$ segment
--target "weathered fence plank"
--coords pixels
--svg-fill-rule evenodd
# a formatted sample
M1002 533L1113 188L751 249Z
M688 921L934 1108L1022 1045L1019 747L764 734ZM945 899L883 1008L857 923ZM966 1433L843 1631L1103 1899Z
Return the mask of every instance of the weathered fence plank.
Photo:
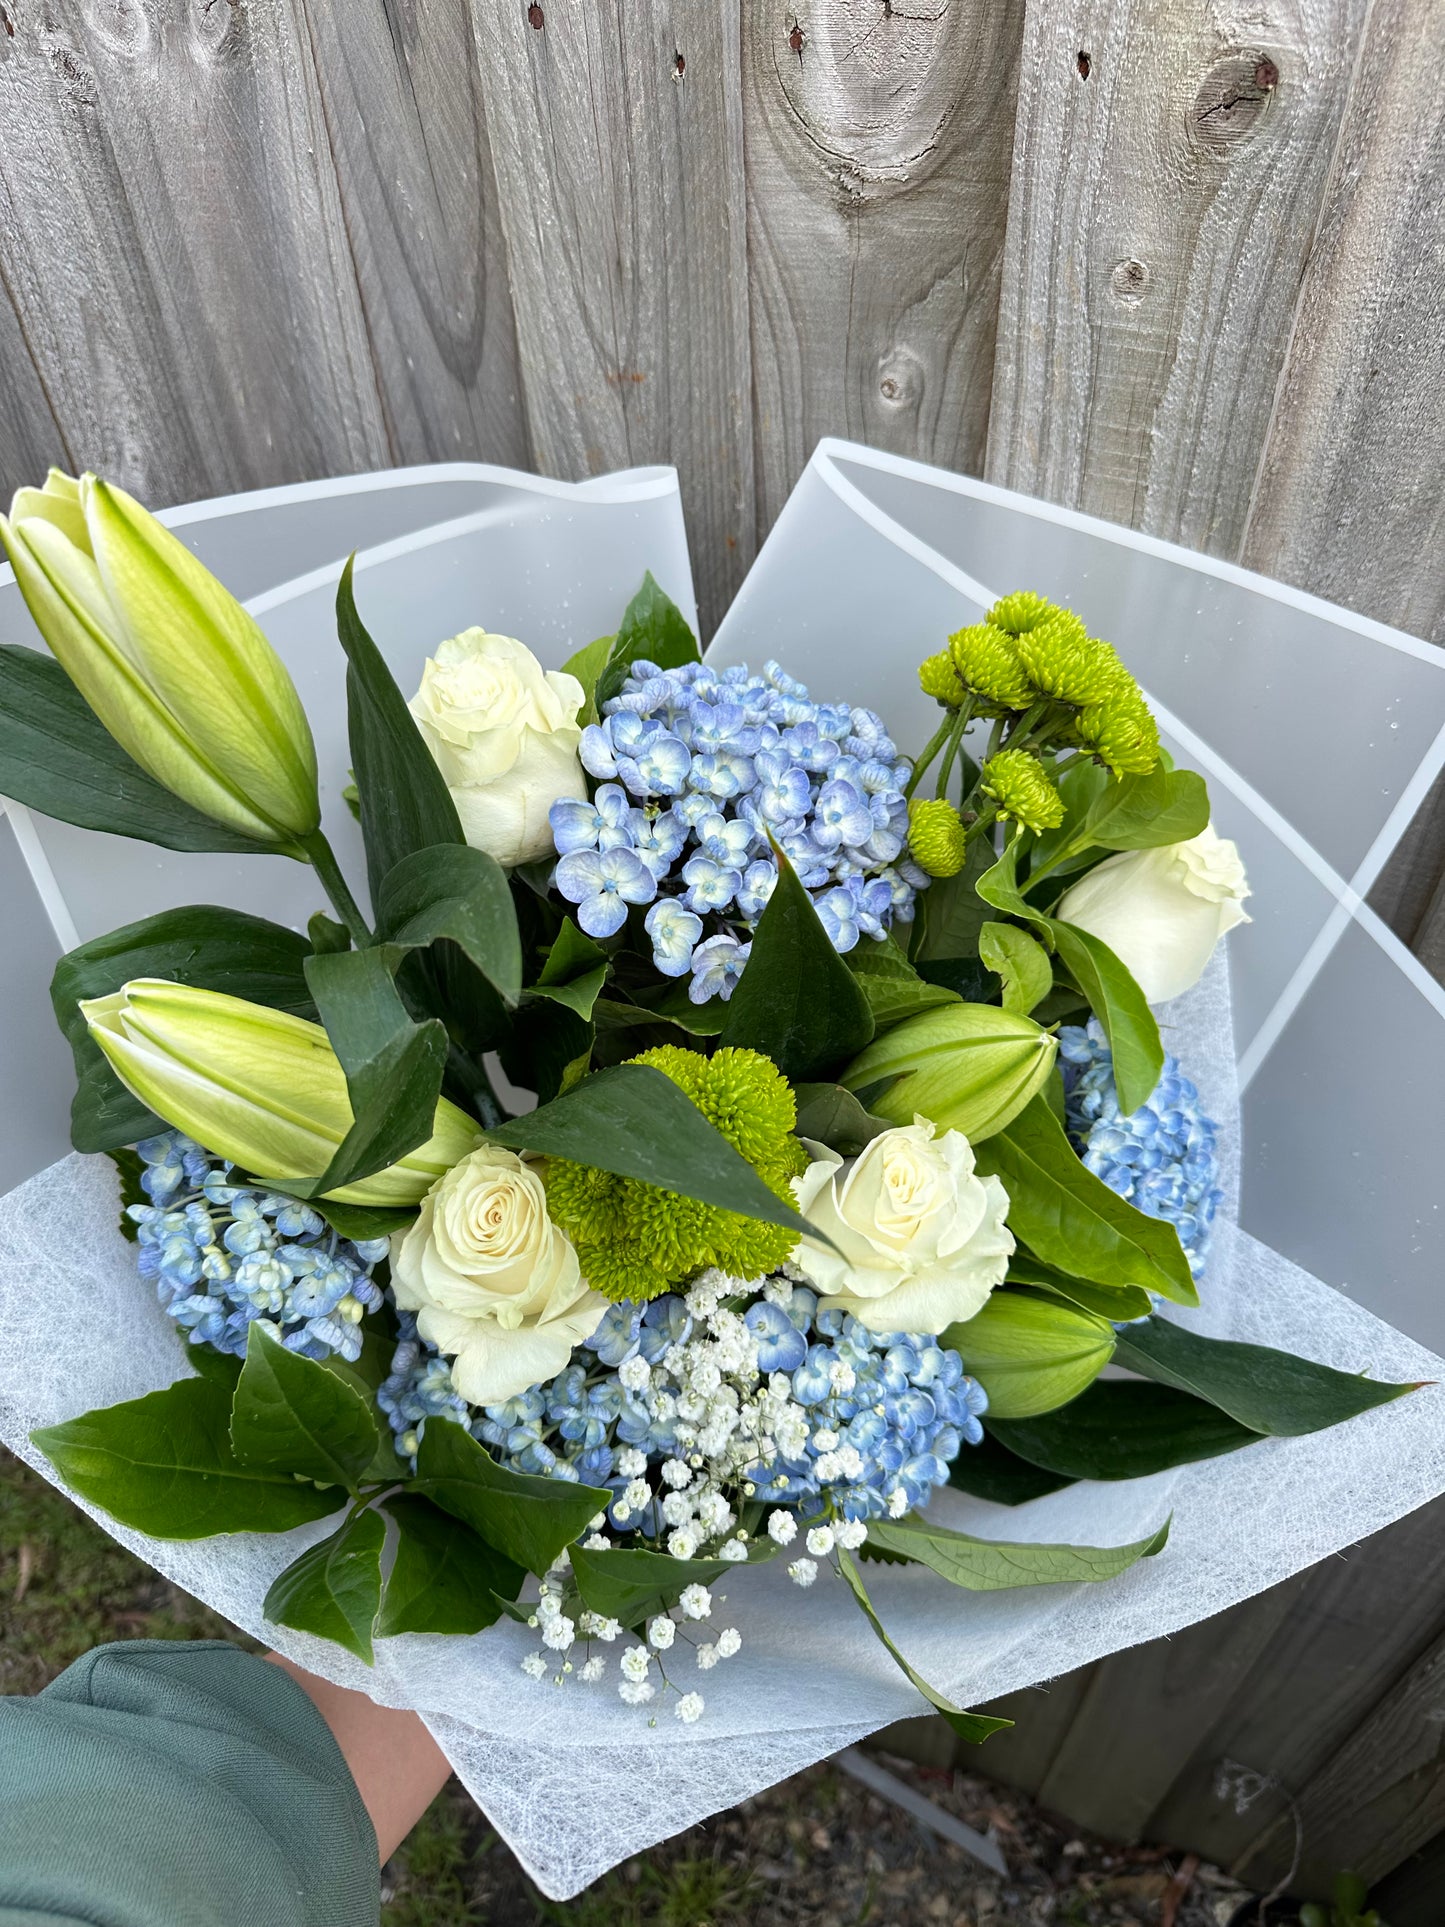
M744 12L748 209L760 530L768 529L820 436L838 433L968 472L981 466L987 428L1023 0L962 0L962 4L895 7L872 0L838 0L797 10L783 0L751 0Z
M726 605L754 550L754 517L741 92L737 12L724 0L697 5L626 0L604 7L514 5L511 0L474 0L478 40L487 52L483 78L511 272L527 419L536 460L548 472L574 477L636 463L668 460L680 468L700 603L709 628Z
M421 463L449 457L527 467L530 459L516 360L516 339L493 165L485 124L480 63L468 0L350 0L343 10L328 0L304 0L325 119L393 461Z
M1241 538L1305 261L1345 101L1365 0L1226 0L1205 9L1141 0L1029 0L987 465L988 478L1216 553L1234 555Z
M72 461L103 468L152 500L171 501L285 478L374 466L389 455L306 35L290 0L255 0L247 7L194 8L172 0L136 0L117 10L16 8L0 44L0 215L8 287Z

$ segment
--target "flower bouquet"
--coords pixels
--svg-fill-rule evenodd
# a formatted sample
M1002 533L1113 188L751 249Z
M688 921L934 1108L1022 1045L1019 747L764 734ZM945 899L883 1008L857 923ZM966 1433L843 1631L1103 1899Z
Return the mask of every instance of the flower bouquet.
M457 1684L478 1651L500 1653L516 1687L565 1686L563 1726L591 1721L632 1759L624 1719L681 1734L723 1686L732 1743L759 1785L793 1763L770 1737L797 1690L778 1665L828 1678L847 1599L914 1689L973 1741L1003 1725L932 1681L949 1642L944 1597L984 1657L1018 1636L1021 1589L1115 1580L1165 1547L1172 1472L1342 1424L1413 1389L1271 1346L1217 1337L1179 1313L1209 1300L1211 1239L1230 1240L1230 1117L1216 1130L1184 1061L1164 1051L1157 1009L1188 1039L1191 1002L1221 1008L1216 946L1249 897L1235 845L1213 831L1207 784L1162 749L1151 707L1121 657L1062 602L1014 592L948 635L905 680L936 725L913 756L847 688L809 691L785 665L702 660L685 617L649 576L609 634L548 672L523 642L475 628L436 642L409 702L362 622L348 565L336 602L365 890L322 831L313 735L291 678L253 618L169 531L105 482L58 476L18 496L0 533L49 654L0 648L0 792L50 817L179 850L292 858L326 900L302 930L217 904L169 908L71 948L54 974L53 1005L76 1061L73 1143L114 1162L138 1321L153 1292L178 1340L174 1383L34 1429L31 1450L131 1543L219 1541L232 1606L308 1663L422 1709L458 1759L482 1710ZM811 1758L900 1710L854 1665L847 1704L800 1741ZM746 1713L729 1687L753 1589L774 1613ZM544 1697L507 1706L519 1734L560 1731ZM1040 1527L1077 1499L1068 1541Z

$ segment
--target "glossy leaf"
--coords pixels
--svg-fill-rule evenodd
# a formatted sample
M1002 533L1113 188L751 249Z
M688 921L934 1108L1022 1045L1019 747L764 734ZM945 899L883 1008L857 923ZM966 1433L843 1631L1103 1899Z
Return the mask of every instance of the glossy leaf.
M1006 1543L981 1539L933 1525L920 1515L895 1521L876 1520L869 1523L867 1543L925 1565L960 1588L981 1592L1041 1585L1104 1581L1116 1577L1142 1558L1157 1555L1168 1541L1168 1522L1153 1533L1127 1545L1106 1548L1030 1542Z
M465 843L455 804L390 671L361 620L353 597L353 557L342 571L337 594L338 635L348 659L346 683L351 761L358 793L370 884L374 897L388 873L406 856L437 845Z
M1009 1421L986 1418L987 1430L1010 1451L1036 1465L1073 1479L1119 1480L1140 1477L1178 1465L1219 1456L1258 1441L1260 1435L1204 1401L1170 1387L1137 1380L1099 1380L1070 1405L1039 1417Z
M1131 775L1110 783L1096 793L1077 828L1077 842L1117 852L1153 848L1188 840L1200 834L1210 821L1210 804L1205 780L1192 770L1168 770L1162 765L1150 773Z
M978 1169L1001 1177L1010 1198L1009 1223L1018 1238L1043 1261L1075 1276L1107 1285L1135 1285L1186 1305L1198 1304L1198 1294L1176 1232L1168 1223L1148 1217L1115 1193L1083 1165L1043 1097L1036 1097L1012 1123L977 1146Z
M666 670L700 658L696 639L681 612L648 572L639 591L628 605L595 690L595 707L600 716L605 703L619 692L634 659L645 659Z
M592 1550L575 1545L570 1552L571 1572L583 1601L593 1612L634 1629L653 1616L669 1611L689 1584L711 1586L737 1568L720 1559L682 1560L643 1549Z
M1053 987L1053 965L1047 951L1025 931L1014 925L990 921L982 926L979 937L980 959L985 966L1000 977L1003 985L1002 1004L1006 1011L1028 1016Z
M443 845L418 850L400 860L381 881L376 900L377 943L403 950L424 947L445 939L455 944L508 1005L515 1005L521 989L522 957L516 910L504 871L489 854L467 846Z
M1328 1428L1420 1388L1418 1383L1389 1384L1341 1371L1287 1353L1250 1344L1206 1337L1183 1326L1157 1317L1119 1333L1118 1363L1146 1378L1201 1397L1255 1431L1272 1436L1297 1436Z
M863 939L845 957L845 964L857 980L867 1000L876 1027L879 1031L928 1009L956 1000L957 993L938 983L931 983L921 976L891 937L879 940Z
M517 1597L525 1573L449 1515L414 1493L392 1495L383 1506L398 1528L395 1560L387 1581L375 1630L378 1637L402 1633L473 1634L491 1625L502 1615L502 1597Z
M754 1170L671 1080L652 1066L625 1064L598 1072L553 1101L488 1133L490 1138L512 1148L561 1157L655 1185L801 1233L807 1228L799 1215L772 1192Z
M964 869L952 878L934 880L917 900L914 939L910 952L915 963L954 958L972 958L977 955L979 931L989 916L989 905L978 894L977 884L994 864L994 853L986 836L980 835L970 843Z
M842 1576L880 1641L913 1686L944 1719L958 1736L971 1743L980 1743L994 1732L1011 1727L1013 1721L967 1711L956 1706L921 1677L907 1661L885 1631L863 1583L857 1566L846 1551L839 1550L838 1557Z
M1163 1070L1164 1052L1155 1018L1139 985L1113 951L1097 937L1065 922L1050 920L1049 927L1058 955L1087 998L1109 1041L1121 1113L1127 1115L1149 1100Z
M874 1019L862 985L832 944L813 902L787 858L774 846L779 878L754 932L749 959L727 1005L722 1043L763 1052L793 1081L815 1079L835 1069L862 1050L874 1034Z
M591 1519L611 1502L610 1492L545 1477L521 1474L499 1465L460 1423L435 1416L427 1422L418 1450L417 1473L411 1489L473 1528L487 1544L515 1564L536 1575L544 1574L558 1554L586 1529Z
M276 855L276 845L257 842L205 816L158 783L113 739L54 657L16 645L0 646L0 793L50 817L84 828L134 838L174 850Z
M1045 1470L1019 1457L986 1432L980 1444L964 1446L949 1468L949 1483L956 1489L992 1503L1011 1506L1027 1503L1073 1483L1069 1476Z
M869 1113L856 1094L836 1083L803 1083L794 1088L797 1107L796 1135L819 1141L845 1156L855 1156L876 1137L894 1127L889 1121Z
M597 683L611 656L615 638L609 635L599 638L575 652L563 665L563 672L572 675L582 686L585 698L580 720L584 725L594 723L599 719L595 700Z
M1010 1259L1007 1283L1025 1285L1115 1323L1149 1317L1154 1303L1147 1292L1136 1286L1108 1286L1077 1278L1041 1262L1023 1249L1018 1249Z
M246 1359L235 1390L231 1418L231 1443L238 1459L246 1466L300 1476L315 1481L353 1490L375 1457L381 1439L371 1408L360 1392L322 1364L289 1350L254 1321L248 1329Z
M262 1610L270 1622L331 1640L370 1665L373 1661L373 1627L382 1598L381 1556L386 1530L379 1512L367 1510L346 1521L339 1530L305 1552L278 1576L266 1594Z
M189 1540L235 1532L282 1532L337 1511L340 1495L334 1490L323 1492L285 1472L249 1467L237 1459L230 1440L231 1395L227 1385L208 1376L182 1379L163 1390L32 1432L31 1439L72 1489L125 1525L164 1539Z
M78 1087L72 1108L71 1137L77 1151L109 1151L166 1128L161 1120L123 1087L91 1037L78 1003L112 994L134 978L155 977L212 989L314 1020L317 1012L304 974L309 945L300 934L261 918L220 906L200 905L165 911L88 941L61 957L51 982L51 1001L59 1024L73 1051Z

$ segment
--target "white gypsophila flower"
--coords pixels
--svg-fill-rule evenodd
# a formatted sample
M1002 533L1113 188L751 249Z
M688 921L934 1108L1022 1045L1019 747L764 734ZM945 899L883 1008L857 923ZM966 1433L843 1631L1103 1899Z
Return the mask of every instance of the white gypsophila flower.
M644 1704L654 1698L655 1688L651 1681L644 1679L636 1681L624 1679L618 1686L619 1695L625 1703L632 1705Z
M909 1510L909 1503L906 1491L900 1486L896 1486L890 1493L888 1499L888 1512L890 1517L897 1518L905 1516Z
M616 1469L619 1476L625 1479L630 1480L641 1477L647 1469L646 1455L634 1447L627 1447L619 1451L616 1458ZM600 1515L604 1520L606 1515Z
M559 1616L547 1622L542 1631L543 1644L554 1650L567 1651L575 1641L575 1625L571 1618L564 1616Z
M606 1660L600 1656L594 1656L586 1661L580 1669L578 1676L581 1681L588 1684L596 1683L603 1677L606 1670Z
M798 1586L805 1588L812 1585L817 1577L818 1569L817 1565L811 1558L800 1558L787 1567L788 1575Z
M691 1469L683 1460L672 1458L665 1461L660 1469L663 1482L675 1489L681 1489L689 1485L692 1479Z
M596 1622L593 1635L606 1643L613 1643L621 1636L622 1630L620 1622L614 1618L598 1618Z
M640 1681L647 1677L650 1664L650 1657L647 1647L638 1645L624 1650L621 1656L620 1664L623 1675L627 1680Z
M623 1388L633 1392L640 1392L646 1389L652 1376L651 1368L645 1360L638 1355L623 1360L617 1368L617 1377Z
M452 1383L462 1398L476 1407L500 1403L556 1376L570 1360L574 1347L593 1334L609 1302L583 1280L573 1243L549 1217L542 1180L527 1159L500 1145L485 1143L454 1164L425 1196L415 1223L392 1247L392 1283L397 1306L416 1313L418 1334L450 1359Z
M786 1546L796 1537L797 1525L792 1513L775 1509L769 1517L767 1529L770 1538L780 1546Z
M719 1655L715 1645L708 1643L699 1646L696 1650L696 1663L701 1670L710 1670L718 1664Z
M689 1620L700 1620L710 1616L712 1607L712 1597L708 1588L701 1584L691 1584L682 1591L679 1602L682 1611Z
M719 1293L716 1281L722 1275L713 1271L705 1273L691 1285L686 1295L687 1308L695 1318L705 1319L717 1309Z
M594 1533L605 1530L607 1523L607 1516L605 1510L596 1514L589 1522L588 1529Z
M670 1526L679 1527L687 1525L692 1521L695 1511L694 1501L685 1493L673 1491L666 1493L661 1502L660 1509L665 1522Z
M658 1651L667 1651L673 1646L676 1634L676 1624L670 1617L659 1615L650 1622L648 1629L648 1638L651 1645Z
M806 1547L808 1552L817 1557L825 1557L832 1551L834 1543L834 1531L827 1525L820 1525L809 1530L806 1536Z
M624 1491L623 1500L632 1512L640 1511L647 1506L651 1498L651 1490L645 1479L638 1478L630 1482Z
M843 1520L836 1524L834 1530L837 1543L847 1550L852 1551L858 1549L867 1539L867 1526L862 1520Z
M719 1557L730 1563L744 1562L748 1557L747 1545L741 1540L734 1538L725 1542L719 1551Z
M691 1526L684 1526L670 1533L667 1540L668 1550L673 1557L683 1560L691 1559L696 1555L698 1547L697 1534Z
M684 1723L690 1724L696 1722L701 1716L704 1710L704 1702L701 1696L696 1693L689 1693L682 1696L674 1707L675 1716Z
M720 1658L726 1659L736 1655L742 1644L740 1633L734 1628L727 1628L719 1633L716 1643L716 1649Z
M847 1481L857 1481L861 1479L865 1469L862 1455L854 1445L848 1443L841 1447L838 1454L843 1476Z
M838 1480L842 1472L842 1458L840 1453L828 1451L820 1453L815 1460L814 1473L820 1484L832 1484Z
M518 640L473 627L442 643L425 665L420 686L408 707L450 791L467 842L508 868L555 854L548 812L560 800L585 801L587 791L579 753L585 692L576 678L564 671L544 671L531 650Z
M817 1452L826 1453L835 1451L839 1445L839 1435L829 1427L817 1427L812 1434L812 1442Z
M540 1650L526 1656L521 1662L521 1670L530 1678L537 1680L543 1678L548 1670L548 1664Z
M598 1531L590 1534L583 1542L584 1548L590 1550L611 1550L611 1541L605 1533Z
M544 1623L556 1618L561 1612L560 1595L549 1590L543 1590L537 1605L537 1617Z

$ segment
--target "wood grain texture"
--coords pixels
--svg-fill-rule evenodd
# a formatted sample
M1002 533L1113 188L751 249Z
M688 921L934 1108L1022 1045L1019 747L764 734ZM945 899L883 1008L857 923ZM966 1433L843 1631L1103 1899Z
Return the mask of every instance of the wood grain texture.
M744 13L748 209L760 531L767 531L820 436L841 434L958 470L979 472L987 429L1022 21L1022 0L926 0L923 5L893 6L886 0L748 0Z
M0 48L0 269L72 463L102 468L155 503L386 462L388 450L306 37L290 0L208 5L202 0L99 0L92 7L14 0Z
M495 176L485 124L479 55L467 0L305 0L305 13L392 459L404 463L466 458L525 468L531 465L516 362L516 342Z
M1349 83L1364 0L1221 0L1191 8L1160 0L1029 0L987 462L989 479L1219 554L1236 554Z
M1304 280L1293 340L1244 544L1244 560L1258 568L1424 637L1445 641L1445 64L1441 63L1439 9L1416 0L1374 0L1331 186Z
M547 472L574 478L632 464L665 461L679 466L703 624L712 628L754 552L754 521L740 67L737 10L725 0L608 0L603 4L522 7L511 0L473 0L478 44L485 50L484 89L511 275L527 421L536 461Z

